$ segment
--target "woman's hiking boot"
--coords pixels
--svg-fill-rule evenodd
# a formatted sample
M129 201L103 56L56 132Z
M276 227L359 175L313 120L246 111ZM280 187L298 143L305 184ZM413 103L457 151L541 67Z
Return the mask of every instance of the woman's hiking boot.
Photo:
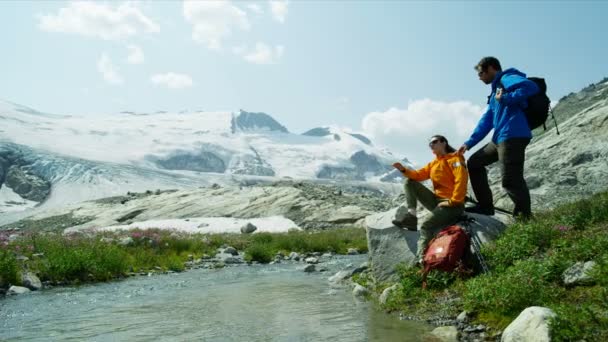
M410 231L417 231L417 216L410 214L412 213L407 213L403 219L399 221L397 220L393 220L392 223L396 226L400 228L404 228Z

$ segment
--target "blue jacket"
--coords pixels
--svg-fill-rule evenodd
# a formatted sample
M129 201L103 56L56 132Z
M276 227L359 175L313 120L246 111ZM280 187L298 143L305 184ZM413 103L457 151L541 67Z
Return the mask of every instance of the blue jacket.
M472 148L482 140L493 129L492 143L498 144L511 138L531 138L532 134L527 122L523 109L527 108L527 98L539 92L538 86L533 82L527 79L525 74L514 68L510 68L497 74L496 78L492 81L492 91L487 109L482 116L470 138L465 143L468 149ZM497 88L501 87L501 83L503 88L503 94L500 101L496 101L495 96Z

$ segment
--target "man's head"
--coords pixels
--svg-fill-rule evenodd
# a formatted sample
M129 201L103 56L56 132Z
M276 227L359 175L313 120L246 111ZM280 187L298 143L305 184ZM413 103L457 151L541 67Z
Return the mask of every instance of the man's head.
M478 74L479 79L486 84L491 84L494 79L498 73L502 70L500 63L498 59L494 57L485 57L480 60L478 64L474 67Z

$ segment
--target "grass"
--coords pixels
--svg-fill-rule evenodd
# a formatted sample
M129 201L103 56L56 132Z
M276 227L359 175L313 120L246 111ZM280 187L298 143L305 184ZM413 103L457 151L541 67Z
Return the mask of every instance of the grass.
M398 292L387 302L386 309L413 312L427 317L439 314L454 315L463 310L475 313L477 321L488 324L497 329L503 329L524 309L530 306L544 306L553 309L559 317L551 322L552 338L556 341L587 340L591 341L608 340L608 191L537 215L534 220L509 226L503 235L494 243L483 248L482 252L491 268L491 273L467 278L441 272L430 272L427 291L421 290L421 276L416 268L403 268L399 272L402 291ZM595 285L569 288L562 283L562 273L575 263L594 260L598 265L594 271ZM459 298L447 307L445 303L451 298Z
M152 270L161 270L184 271L186 261L216 254L217 249L224 246L231 246L241 251L245 251L244 260L265 263L272 261L277 253L287 254L293 251L299 253L332 251L341 254L346 254L348 248L357 248L362 252L367 250L365 230L360 228L342 228L315 232L307 231L296 231L278 234L262 233L248 235L240 234L189 234L158 230L135 230L131 232L65 235L49 232L39 234L27 233L15 240L9 242L8 234L0 232L0 286L5 287L9 284L19 284L19 272L22 267L15 256L20 255L28 257L27 268L35 272L42 281L50 281L54 283L72 283L106 281L127 275L132 272L146 272ZM126 245L119 243L124 239L129 239L130 243Z

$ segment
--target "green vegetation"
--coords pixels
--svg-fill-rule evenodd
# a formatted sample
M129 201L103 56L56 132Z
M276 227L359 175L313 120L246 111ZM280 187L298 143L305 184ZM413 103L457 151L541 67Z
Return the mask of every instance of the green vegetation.
M231 246L245 253L244 260L265 263L272 261L277 253L287 254L293 251L300 253L332 251L336 253L345 254L348 248L357 248L361 251L367 251L365 230L360 228L346 228L313 232L296 231L278 234L260 233L248 235L240 234L190 234L156 230L136 230L128 232L89 234L84 233L68 235L49 232L39 234L27 233L11 241L7 232L0 232L0 286L19 283L19 271L22 267L16 257L18 255L28 257L27 268L36 273L42 281L50 281L56 283L71 283L105 281L121 277L133 272L147 272L151 270L170 271L184 271L186 261L214 255L221 246Z
M421 289L421 276L417 268L403 268L400 272L401 291L397 293L387 302L386 309L414 312L423 317L442 315L454 316L464 309L475 313L477 320L502 330L524 309L530 306L543 306L552 308L559 316L551 322L553 338L557 341L582 340L596 341L608 339L608 235L608 191L584 200L569 204L538 215L530 222L512 224L494 244L484 247L482 252L490 266L492 272L474 277L466 277L440 272L430 272L427 291ZM575 263L591 260L599 264L594 270L595 285L569 288L562 283L562 273Z

